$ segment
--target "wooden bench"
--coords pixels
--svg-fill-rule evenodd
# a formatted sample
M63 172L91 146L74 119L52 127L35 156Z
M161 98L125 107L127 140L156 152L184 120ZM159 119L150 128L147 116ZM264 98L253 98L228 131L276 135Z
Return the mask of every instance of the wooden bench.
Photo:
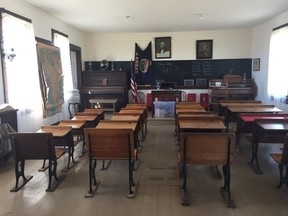
M284 182L288 188L288 133L285 137L285 139L282 153L271 153L270 155L274 161L278 164L280 175L280 179L279 183L276 187L280 189ZM284 167L286 167L286 172L284 176L283 171Z
M29 181L30 181L33 176L31 175L25 176L24 170L25 168L25 160L49 160L49 167L48 165L49 173L49 178L48 187L46 191L54 191L57 186L61 183L65 176L61 175L62 176L57 177L57 159L65 153L62 149L56 150L53 141L53 137L52 133L12 133L11 135L13 153L15 161L15 168L16 182L15 186L9 191L14 192L18 191ZM20 182L18 181L21 176L24 179ZM52 180L54 176L54 181Z
M91 108L101 108L104 110L107 111L112 111L116 112L116 106L118 99L104 99L98 98L100 99L90 99L89 101L91 105ZM112 104L112 107L114 108L103 108L101 106L101 104ZM96 104L98 105L95 105Z
M132 189L135 185L133 178L134 162L137 157L137 149L134 145L134 137L132 129L107 129L89 128L85 128L85 138L89 153L89 190L85 197L93 197L97 189L100 182L96 180L96 170L97 160L128 160L129 192L127 196L129 198L133 198L136 192Z
M187 164L195 164L210 165L215 166L222 165L223 166L224 182L224 186L220 188L222 194L227 203L227 207L232 208L236 207L231 198L230 187L230 162L233 160L234 156L235 134L231 133L205 133L207 132L199 133L184 132L180 134L179 155L179 166L180 172L183 172L183 185L182 187L184 194L183 193L182 205L189 205L189 197L187 189Z

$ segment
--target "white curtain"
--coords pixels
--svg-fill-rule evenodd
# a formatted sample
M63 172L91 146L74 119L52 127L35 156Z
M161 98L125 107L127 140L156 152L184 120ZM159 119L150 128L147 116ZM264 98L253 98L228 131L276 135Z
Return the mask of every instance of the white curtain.
M283 102L287 96L288 90L288 26L273 31L271 35L270 44L269 60L268 81L268 94L273 101L278 101Z
M7 98L8 102L13 108L18 109L18 130L21 132L33 132L39 129L42 123L42 102L39 81L38 67L36 45L34 31L32 24L16 17L4 13L2 14L3 32L3 48L5 53L7 54L11 53L11 49L14 49L15 56L12 61L5 56ZM15 31L17 28L17 34Z
M61 118L66 119L71 118L69 117L68 106L68 100L70 96L70 92L73 88L72 73L70 57L70 49L69 38L62 35L63 34L54 33L54 45L60 48L61 61L62 65L62 69L64 77L64 103L62 106L62 114L65 115Z

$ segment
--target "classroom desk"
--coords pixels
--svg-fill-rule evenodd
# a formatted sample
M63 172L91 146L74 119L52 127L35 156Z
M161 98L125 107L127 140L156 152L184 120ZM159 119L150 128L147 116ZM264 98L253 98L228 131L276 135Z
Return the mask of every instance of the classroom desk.
M144 141L146 133L145 130L146 127L147 129L147 120L146 122L144 115L145 117L145 110L135 110L125 109L121 109L118 114L119 115L140 115L140 121L142 136L142 141Z
M179 124L178 137L178 141L180 144L180 133L183 132L223 132L227 129L223 122L219 116L211 116L209 117L195 117L187 119L179 119ZM221 176L220 171L219 171L217 166L212 166L213 172L216 178L221 178Z
M145 131L145 136L148 132L147 123L148 115L148 111L147 104L127 104L126 107L122 108L120 111L121 113L121 110L143 110L143 116L145 128L144 127Z
M85 113L93 113L98 115L99 116L99 120L104 120L105 118L104 114L104 110L100 108L95 108L91 109L87 108L82 112Z
M85 123L87 123L83 120L63 120L57 125L60 126L68 126L72 127L72 136L77 136L77 140L75 142L73 138L74 147L75 146L82 140L83 142L82 152L80 156L78 157L82 157L85 153L85 148L84 133ZM81 136L81 139L79 139L79 136Z
M233 119L232 118L236 116L237 117L239 113L276 113L281 112L283 111L273 105L271 105L253 106L248 105L244 106L240 105L242 106L228 106L226 110L225 119L225 124L228 131L229 126L229 122Z
M96 114L92 115L78 115L74 116L71 120L81 120L86 122L85 125L85 127L96 127L96 126L100 120L99 116Z
M138 138L137 123L136 121L114 120L103 120L99 122L99 123L96 127L96 128L103 129L132 129L133 133L133 137L132 139L134 142L134 147L138 149L139 145ZM111 160L109 161L107 165L105 165L105 160L103 160L102 166L102 170L107 170L111 163Z
M238 116L237 124L236 129L236 148L237 146L239 150L240 148L240 142L241 134L244 133L252 133L254 128L254 123L255 119L288 119L288 114L269 113L240 113Z
M198 112L207 112L204 107L199 108L197 107L195 108L180 108L179 110L179 108L175 110L175 113L176 115L181 112L190 113L195 112L193 113Z
M102 120L104 121L100 121L96 128L105 129L132 129L134 134L133 141L134 139L134 147L138 149L140 146L139 147L138 134L139 132L137 128L137 121L123 120Z
M219 102L219 106L218 115L223 116L221 115L225 115L225 110L227 106L240 105L238 106L244 105L244 106L248 104L250 105L251 104L262 104L262 101L250 100L222 100L220 101Z
M188 112L187 113L185 112L179 112L175 117L175 135L178 135L179 125L179 118L187 118L185 119L190 118L199 117L216 116L211 112L190 112L192 113Z
M175 106L176 109L188 109L190 108L195 109L199 108L199 109L203 108L206 109L199 103L192 103L184 102L182 103L176 103Z
M182 132L221 132L226 130L226 127L223 122L219 116L206 116L202 117L193 117L183 118L179 118L178 123L177 138L179 142L180 134Z
M52 133L55 140L55 146L60 146L69 148L68 149L68 162L67 166L63 169L61 171L65 172L67 171L78 163L78 161L75 161L74 158L74 146L72 132L72 127L70 126L52 126L48 125L50 126L41 126L41 129L37 131L39 133L44 132L48 133ZM70 166L70 161L72 161L72 166ZM44 163L43 166L42 168L44 168Z
M256 119L255 122L255 129L253 130L252 141L252 156L251 160L249 164L254 170L257 174L263 174L262 169L261 171L258 159L258 147L259 143L263 140L261 139L267 136L268 140L264 142L273 143L277 143L281 142L284 143L284 138L285 136L288 132L288 119Z
M217 132L221 131L226 130L226 126L224 124L221 120L220 117L216 116L206 117L207 116L203 117L197 117L189 119L179 119L179 128L181 133L182 131L189 132Z

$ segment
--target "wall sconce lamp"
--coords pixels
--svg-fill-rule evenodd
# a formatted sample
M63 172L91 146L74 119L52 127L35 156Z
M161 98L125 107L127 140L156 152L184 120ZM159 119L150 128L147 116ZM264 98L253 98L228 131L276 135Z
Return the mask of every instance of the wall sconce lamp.
M8 53L3 50L2 52L3 56L3 58L7 57L7 59L9 59L12 63L13 59L17 56L16 55L13 47L12 49L11 47L10 52L8 52Z

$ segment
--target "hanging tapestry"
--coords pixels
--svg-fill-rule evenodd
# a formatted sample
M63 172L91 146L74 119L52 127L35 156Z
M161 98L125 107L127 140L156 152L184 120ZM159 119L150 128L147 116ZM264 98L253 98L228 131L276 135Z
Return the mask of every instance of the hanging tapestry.
M153 85L154 83L154 74L152 68L152 50L151 41L143 51L137 43L135 43L135 59L134 57L135 65L135 77L137 85Z
M62 104L64 103L63 82L62 63L61 65L60 48L50 45L38 42L37 44L38 62L39 73L41 90L43 103L43 117L45 118L53 115L62 111Z

